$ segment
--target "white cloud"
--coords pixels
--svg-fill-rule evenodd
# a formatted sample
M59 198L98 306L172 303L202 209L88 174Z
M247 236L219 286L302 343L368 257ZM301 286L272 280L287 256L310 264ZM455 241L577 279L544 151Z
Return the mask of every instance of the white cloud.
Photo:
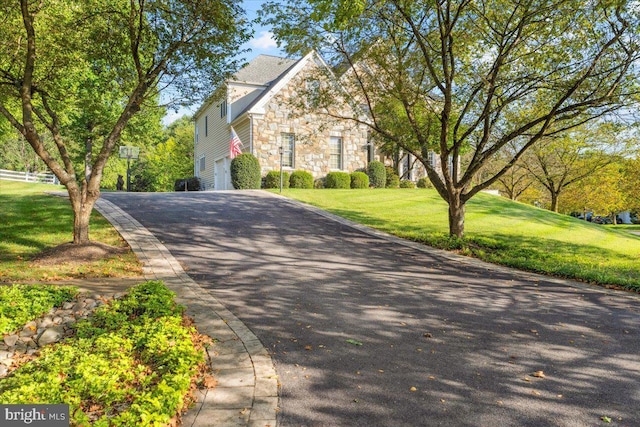
M273 37L274 35L271 31L261 31L260 36L249 41L249 45L251 48L269 50L267 49L277 48L277 44Z

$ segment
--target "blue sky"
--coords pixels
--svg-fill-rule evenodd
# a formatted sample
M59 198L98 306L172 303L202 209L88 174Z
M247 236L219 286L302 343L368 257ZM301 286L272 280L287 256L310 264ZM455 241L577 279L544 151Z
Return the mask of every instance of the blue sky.
M243 55L243 60L250 61L258 55L263 54L278 56L286 56L286 54L278 48L276 43L273 38L273 34L268 27L254 25L253 29L254 33L252 39L242 46L243 49L249 48L251 51ZM257 13L265 2L264 0L244 0L241 5L246 12L249 20L253 20L257 17ZM163 124L167 125L186 114L191 114L196 111L199 106L197 105L189 109L181 109L176 112L172 110L168 111L163 120Z

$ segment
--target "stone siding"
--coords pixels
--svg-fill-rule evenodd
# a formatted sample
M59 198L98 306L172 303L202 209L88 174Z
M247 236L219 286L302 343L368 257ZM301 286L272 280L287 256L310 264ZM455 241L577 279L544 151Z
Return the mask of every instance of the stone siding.
M254 116L253 125L254 149L262 168L263 175L272 170L279 170L280 160L281 133L291 133L295 134L294 166L284 170L304 170L312 173L315 178L319 178L334 170L330 168L330 152L329 141L331 136L341 137L343 145L341 171L351 172L367 166L367 128L347 120L333 119L323 113L311 111L300 102L298 93L305 89L305 78L309 78L315 64L311 61L309 65L299 73L271 99L262 116Z

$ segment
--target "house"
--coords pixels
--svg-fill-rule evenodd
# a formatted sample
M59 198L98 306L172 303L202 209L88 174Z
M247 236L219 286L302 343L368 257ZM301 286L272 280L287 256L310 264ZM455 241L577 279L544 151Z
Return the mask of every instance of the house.
M204 189L226 190L232 188L230 174L230 144L232 128L241 140L241 152L252 154L258 158L263 176L271 170L280 170L280 163L284 171L304 170L319 178L332 171L350 172L366 167L368 162L374 159L374 152L367 126L343 119L334 119L313 110L313 100L305 99L315 86L329 82L318 81L318 67L327 71L326 76L332 75L328 66L316 52L312 52L297 60L265 55L258 56L215 91L209 99L195 114L194 167ZM336 115L347 116L351 114L348 103L336 100Z

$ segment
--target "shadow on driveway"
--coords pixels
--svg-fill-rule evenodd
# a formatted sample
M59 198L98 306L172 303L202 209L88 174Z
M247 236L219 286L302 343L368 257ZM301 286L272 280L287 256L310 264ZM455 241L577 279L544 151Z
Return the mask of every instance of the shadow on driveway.
M285 426L551 426L601 425L601 416L611 417L614 426L640 426L640 300L637 296L523 278L517 273L506 273L451 260L440 255L415 250L350 228L263 192L206 192L158 194L104 194L105 198L119 205L160 239L196 281L209 290L259 337L272 356L281 382L279 424Z

